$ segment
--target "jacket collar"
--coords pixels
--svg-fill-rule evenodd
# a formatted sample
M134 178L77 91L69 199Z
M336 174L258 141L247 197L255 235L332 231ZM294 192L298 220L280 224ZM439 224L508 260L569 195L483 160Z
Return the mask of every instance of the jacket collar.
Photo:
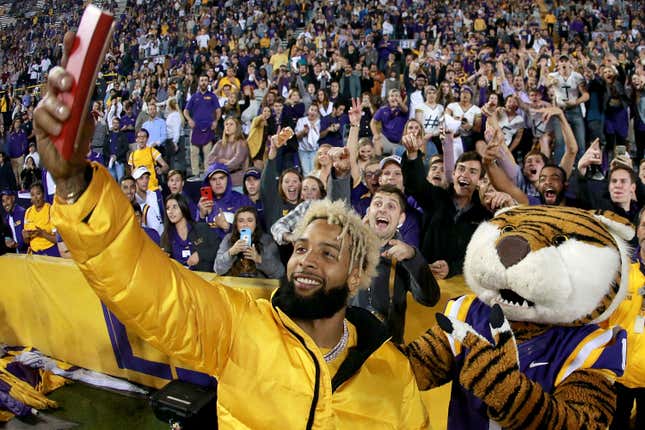
M332 379L332 391L334 391L343 383L352 377L362 366L369 356L390 339L387 331L381 322L368 311L362 308L349 306L346 310L346 319L353 324L357 331L357 345L349 349L347 356Z
M358 307L348 306L346 310L346 319L353 324L357 332L357 342L356 346L350 348L345 359L341 364L337 372L332 379L332 391L335 391L343 383L352 377L361 367L368 357L390 339L388 332L381 322L367 310ZM273 303L273 297L274 291L271 302L274 311L285 326L294 334L298 334L302 341L309 338L295 322L279 308Z

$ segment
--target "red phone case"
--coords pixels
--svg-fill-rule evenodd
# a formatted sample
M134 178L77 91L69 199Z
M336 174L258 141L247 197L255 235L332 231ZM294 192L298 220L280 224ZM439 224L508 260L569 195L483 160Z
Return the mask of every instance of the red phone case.
M213 199L213 195L212 190L210 186L205 186L200 188L201 196L206 199L212 201Z
M65 161L70 159L75 149L79 145L80 133L80 125L84 123L88 113L89 103L94 89L96 77L111 39L113 28L114 17L110 13L104 12L95 6L89 5L85 10L78 28L74 42L67 61L66 69L74 78L74 84L69 92L60 94L59 99L69 106L71 111L69 119L64 123L60 134L53 139L55 145Z

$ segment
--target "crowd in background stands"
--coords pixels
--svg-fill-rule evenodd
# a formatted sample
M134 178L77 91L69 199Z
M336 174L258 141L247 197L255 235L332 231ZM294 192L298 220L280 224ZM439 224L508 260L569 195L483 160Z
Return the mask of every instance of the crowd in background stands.
M113 41L96 84L91 112L97 124L89 157L106 164L117 181L137 175L136 168L144 166L150 176L149 191L157 192L155 215L144 213L144 223L161 237L164 233L164 196L183 190L184 179L207 182L220 171L229 176L226 204L220 204L221 193L214 189L215 202L204 205L195 192L185 192L191 220L210 222L223 238L238 206L256 206L259 223L267 230L301 201L312 197L302 190L304 177L314 177L321 193L334 175L334 147L348 147L352 160L352 203L363 216L378 184L391 183L404 190L403 175L390 174L388 166L409 163L404 136L419 133L425 170L438 187L465 186L467 195L478 189L487 214L504 204L529 200L534 202L593 201L595 182L578 181L577 163L594 178L605 178L615 151L640 161L645 146L643 93L645 53L642 36L643 11L638 1L576 2L487 1L482 3L347 1L169 1L166 8L150 1L130 0L125 4L103 2L101 6L116 13L117 23ZM63 34L79 21L84 1L45 1L40 13L28 15L2 31L0 57L1 162L0 189L29 191L34 183L44 184L45 202L54 190L40 166L30 119L49 69L60 61ZM422 227L441 222L408 192L408 219L400 231L414 247L420 244ZM478 178L454 182L454 160L477 150L483 158L482 174L489 170L490 181L480 184ZM445 261L449 271L444 276L460 273L461 251L449 259L426 242L422 251L430 263ZM541 195L540 168L549 163L562 168L561 184ZM354 99L360 112L357 141L347 146L351 128L350 111ZM505 149L494 155L486 129L501 129ZM270 137L288 126L296 132L283 147L271 146ZM267 178L266 187L257 190L248 180ZM143 191L134 194L141 204L154 200ZM178 172L183 185L172 188ZM626 208L627 215L634 220L634 208ZM486 137L489 146L476 145ZM565 183L576 183L564 193ZM500 158L489 168L491 158Z

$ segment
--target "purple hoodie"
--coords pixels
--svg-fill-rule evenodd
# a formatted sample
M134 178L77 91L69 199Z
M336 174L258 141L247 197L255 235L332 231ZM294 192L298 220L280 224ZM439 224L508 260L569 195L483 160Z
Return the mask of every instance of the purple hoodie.
M232 190L232 181L230 173L225 165L221 163L213 163L207 170L204 180L204 185L210 185L209 178L212 174L219 171L225 173L228 178L226 189L222 195L218 196L214 195L214 205L210 214L206 217L206 221L215 231L221 239L228 233L215 225L214 218L218 215L220 208L227 216L227 221L231 221L235 212L241 207L246 206L254 206L254 203L245 195Z

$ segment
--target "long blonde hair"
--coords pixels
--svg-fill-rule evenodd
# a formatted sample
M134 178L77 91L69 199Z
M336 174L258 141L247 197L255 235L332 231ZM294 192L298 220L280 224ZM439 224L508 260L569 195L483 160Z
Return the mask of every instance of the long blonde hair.
M223 122L229 121L233 121L236 126L236 130L231 140L229 140L228 136L223 132L221 141L223 145L227 145L229 143L235 143L241 140L244 140L244 137L240 121L233 117L229 117Z

